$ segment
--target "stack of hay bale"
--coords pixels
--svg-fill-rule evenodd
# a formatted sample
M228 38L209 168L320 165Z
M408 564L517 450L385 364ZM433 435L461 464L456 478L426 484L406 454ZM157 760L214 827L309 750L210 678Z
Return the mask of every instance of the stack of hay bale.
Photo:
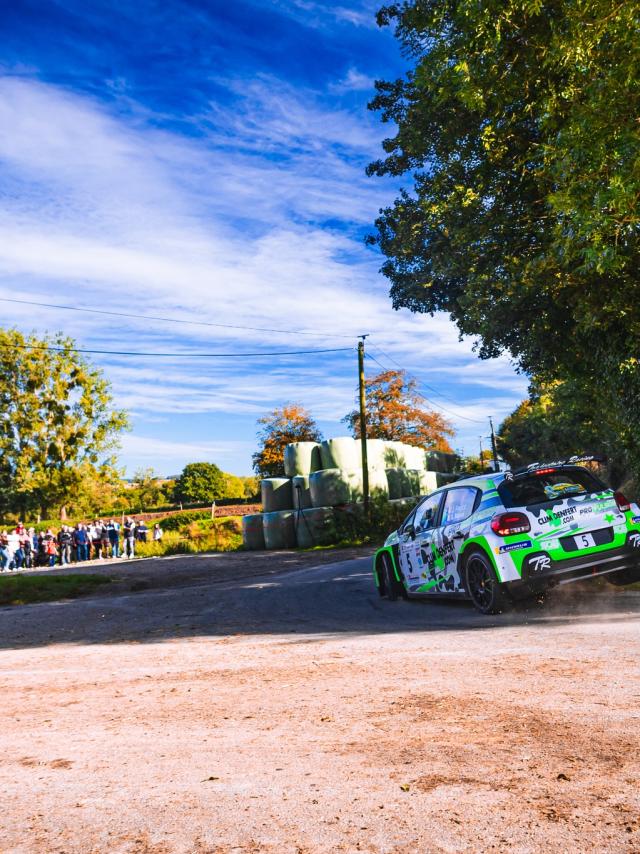
M284 456L285 478L266 478L261 484L263 513L243 517L243 541L246 549L280 549L328 544L333 536L334 507L357 506L363 501L363 480L360 441L349 437L339 437L321 442L296 442L286 446ZM446 455L397 442L372 439L367 441L368 459L369 493L373 499L382 497L396 504L414 505L417 497L432 492L442 481L437 471L447 464Z

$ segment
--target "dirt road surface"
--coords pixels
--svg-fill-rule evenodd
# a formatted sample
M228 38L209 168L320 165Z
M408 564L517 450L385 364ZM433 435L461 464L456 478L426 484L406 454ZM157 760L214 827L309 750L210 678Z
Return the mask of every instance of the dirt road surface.
M0 849L4 852L88 852L172 854L176 852L315 854L334 852L640 852L640 678L638 667L640 592L568 586L545 607L494 618L481 617L463 602L387 602L376 597L367 557L277 571L277 561L269 564L269 575L234 578L218 557L200 560L196 574L183 570L181 583L154 586L150 561L141 570L151 587L82 600L1 610Z

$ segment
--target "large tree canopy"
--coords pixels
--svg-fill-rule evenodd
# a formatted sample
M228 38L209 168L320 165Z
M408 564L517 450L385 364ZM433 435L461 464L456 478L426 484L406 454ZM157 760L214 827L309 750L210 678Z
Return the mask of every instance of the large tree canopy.
M423 399L417 391L417 383L403 371L395 370L388 370L365 380L365 390L368 438L376 438L401 441L408 444L426 448L431 448L451 453L452 449L447 439L455 434L450 423L438 413L425 408ZM354 410L343 418L356 438L360 438L360 425L359 410Z
M69 501L75 501L88 478L102 482L108 477L113 460L108 455L116 448L118 435L128 424L125 413L114 409L109 386L99 369L90 366L75 349L73 340L62 335L41 339L33 335L25 337L15 329L0 330L0 495L4 509L24 513L35 510L45 513L63 508Z
M637 3L595 0L425 0L383 7L378 23L393 26L413 67L405 79L377 84L378 94L370 106L398 127L395 135L383 143L388 157L370 165L370 174L412 175L414 185L378 218L376 241L387 258L382 270L391 279L394 306L423 312L448 311L462 332L480 336L483 357L509 350L527 372L548 379L576 376L584 384L599 385L603 408L615 407L629 426L640 416L640 300L638 294L640 195L640 9ZM629 431L628 442L640 460L637 441Z
M259 429L258 434L260 448L253 456L253 466L255 473L262 477L284 476L284 448L288 443L302 441L322 441L322 436L314 420L305 408L298 404L290 403L274 410L258 420Z
M226 480L224 474L217 465L209 462L197 462L186 465L176 482L174 492L177 499L186 502L211 502L225 497Z

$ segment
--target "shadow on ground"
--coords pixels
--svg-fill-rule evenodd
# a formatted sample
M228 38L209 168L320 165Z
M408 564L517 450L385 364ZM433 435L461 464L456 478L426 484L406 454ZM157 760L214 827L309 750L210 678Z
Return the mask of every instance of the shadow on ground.
M535 628L576 621L640 621L640 592L587 583L554 590L545 605L520 606L510 613L489 617L478 614L468 602L456 600L410 601L391 602L379 598L370 573L370 556L296 570L283 574L213 583L201 579L188 586L158 589L144 589L124 594L0 609L0 650L68 643L90 643L153 642L192 637L219 637L235 635L277 635L305 636L368 635L395 632L462 631L483 631L515 626Z

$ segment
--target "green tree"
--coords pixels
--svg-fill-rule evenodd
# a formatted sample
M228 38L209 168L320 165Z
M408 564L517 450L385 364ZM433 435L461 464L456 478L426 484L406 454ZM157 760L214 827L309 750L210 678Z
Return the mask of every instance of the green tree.
M388 370L365 380L365 390L367 421L367 437L401 441L407 444L444 451L449 453L453 452L447 437L455 435L452 426L443 416L426 408L423 399L417 390L417 381L407 376L405 371L398 370ZM360 438L360 424L359 409L355 409L341 420L349 426L355 438Z
M514 468L537 461L552 460L582 453L597 453L606 457L605 477L616 488L626 479L629 469L629 461L621 439L621 428L611 413L605 415L593 404L598 393L591 389L586 389L577 381L566 381L544 385L532 384L529 398L521 403L503 422L498 429L497 442L499 454Z
M46 516L55 511L65 515L67 504L82 491L83 485L93 477L99 478L114 461L110 455L117 447L118 434L129 425L126 413L113 409L110 386L99 369L91 366L75 349L75 341L60 334L49 337L26 336L14 329L0 329L0 478L3 509L12 509L24 515L34 511Z
M208 462L200 462L186 465L176 482L175 493L177 499L185 503L210 502L223 498L225 494L225 475L215 464Z
M616 413L628 450L640 471L640 439L634 427L640 415L640 302L638 295L640 204L640 76L640 20L637 3L602 0L422 0L385 6L378 15L380 25L392 25L413 66L404 79L377 84L378 94L370 106L398 130L384 145L387 156L369 166L370 174L398 176L412 174L413 184L377 219L377 235L371 238L387 257L382 269L390 279L394 306L422 312L447 311L464 333L480 337L480 356L487 357L509 350L524 370L546 382L574 378L584 387L598 388L597 410Z
M258 438L261 444L260 450L253 455L253 466L255 473L262 477L284 476L284 448L288 443L300 441L322 441L322 436L314 420L306 410L301 405L292 403L276 409L258 420L259 429Z
M130 505L136 507L138 512L158 506L164 502L166 497L161 480L152 467L147 468L138 468L134 473L133 481L134 485L129 491Z

